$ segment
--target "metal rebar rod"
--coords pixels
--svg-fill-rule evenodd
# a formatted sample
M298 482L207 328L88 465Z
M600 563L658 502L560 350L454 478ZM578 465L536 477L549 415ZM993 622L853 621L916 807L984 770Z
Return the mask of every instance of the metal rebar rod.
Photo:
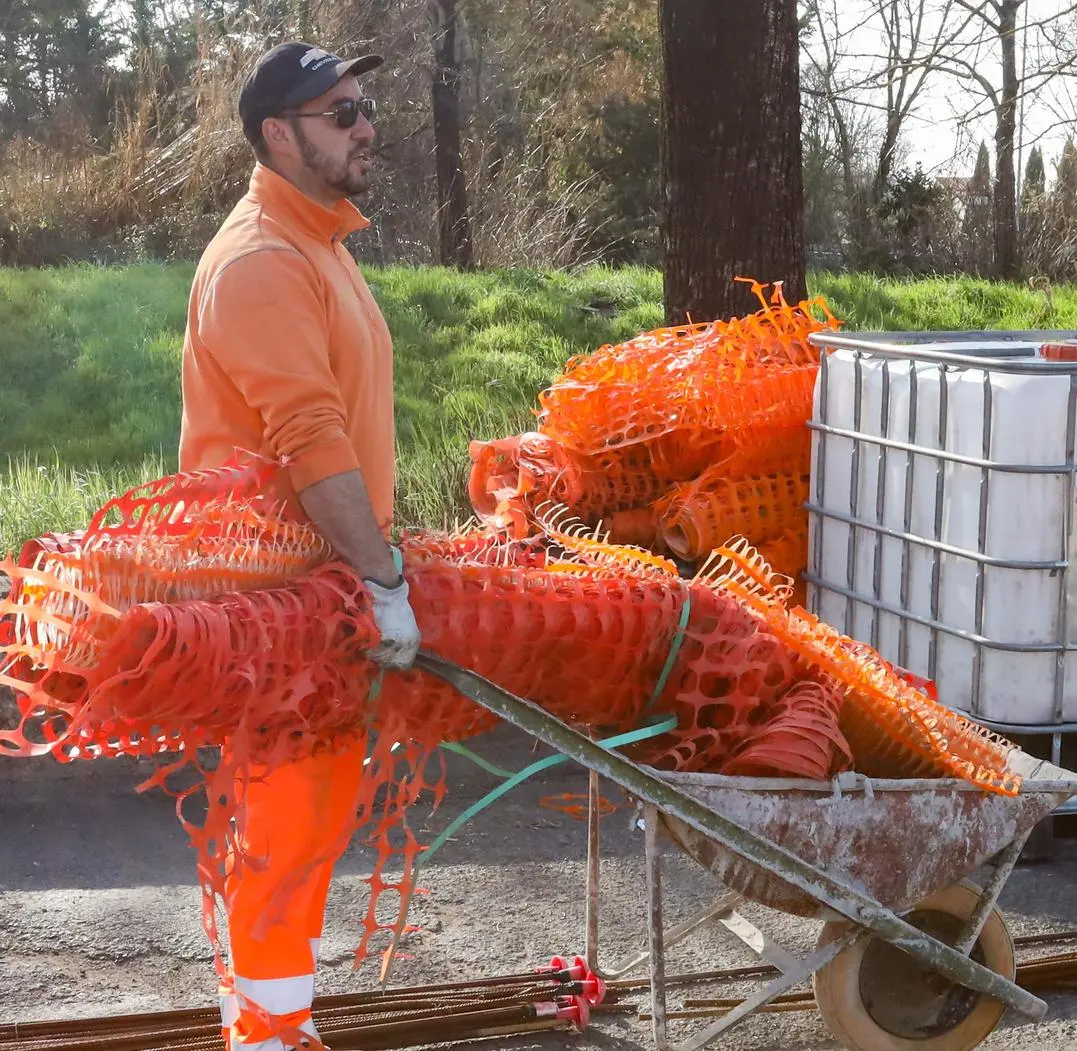
M403 1034L433 1036L442 1039L454 1030L484 1028L492 1026L522 1024L556 1017L557 1005L552 1003L546 1004L532 1004L472 1011L455 1014L434 1013L420 1018L410 1018L375 1024L345 1025L328 1029L323 1035L326 1040L356 1037L363 1039L360 1048L394 1046L392 1042L384 1043Z
M683 1006L687 1009L717 1007L731 1008L738 1006L744 998L685 998ZM769 1006L809 1002L814 1002L813 994L809 991L783 994L774 998Z
M0 1048L15 1047L23 1051L145 1051L150 1046L187 1045L193 1041L220 1039L220 1017L218 1008L199 1008L177 1011L52 1022L10 1024L0 1028ZM552 983L533 973L528 984L497 985L475 988L476 983L461 983L472 988L444 990L432 997L427 986L316 998L313 1011L315 1022L321 1027L364 1016L436 1011L443 1017L463 1009L476 1010L509 1004L531 1003L579 989L579 983Z
M1048 932L1041 934L1018 936L1013 939L1015 946L1021 947L1044 944L1048 944L1072 940L1077 940L1077 929L1055 932Z
M716 1007L709 1008L673 1010L667 1013L667 1019L693 1019L724 1018L731 1013L731 1008ZM792 1002L764 1004L754 1009L753 1014L764 1013L790 1013L801 1012L815 1009L814 1000L806 1002ZM644 1012L638 1016L641 1021L650 1020L651 1016ZM681 1051L678 1047L675 1051Z
M1047 1004L994 972L922 932L852 884L810 864L783 847L753 833L617 753L608 751L534 704L512 694L480 676L430 654L420 652L416 665L439 676L472 700L629 791L638 798L678 818L696 830L714 839L739 857L777 875L820 902L958 984L987 995L1037 1022L1046 1015Z
M773 965L758 965L724 969L694 972L683 972L666 976L666 985L711 982L741 981L748 979L768 977L781 973ZM623 979L607 982L607 991L629 992L646 989L650 983L648 978Z

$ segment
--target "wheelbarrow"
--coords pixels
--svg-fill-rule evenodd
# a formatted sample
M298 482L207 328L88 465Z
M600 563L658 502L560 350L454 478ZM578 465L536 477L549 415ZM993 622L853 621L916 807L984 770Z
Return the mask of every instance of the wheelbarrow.
M1077 791L1077 774L1017 751L1011 763L1025 779L1019 796L1005 798L956 779L880 780L845 774L829 782L667 773L642 766L606 749L539 708L475 674L422 653L417 664L444 679L471 699L586 767L591 773L587 939L588 964L606 977L617 977L649 961L654 1041L659 1050L697 1051L796 985L811 977L820 1013L835 1037L854 1051L966 1051L979 1045L999 1022L1006 1006L1035 1022L1045 1017L1046 1003L1016 985L1014 947L996 902L1033 827ZM643 804L650 914L649 950L616 970L598 969L598 844L597 789L599 775L618 784ZM717 1021L676 1045L670 1044L666 1019L665 947L711 920L718 920L777 969L779 976ZM662 920L660 831L728 888L710 909L666 936ZM775 944L734 909L742 899L825 922L813 954L799 959ZM965 878L987 864L992 870L982 889Z

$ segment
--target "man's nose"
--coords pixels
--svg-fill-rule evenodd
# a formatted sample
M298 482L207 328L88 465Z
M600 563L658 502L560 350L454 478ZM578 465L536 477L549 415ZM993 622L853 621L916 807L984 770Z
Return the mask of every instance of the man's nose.
M352 130L352 137L355 141L366 144L373 142L375 135L375 130L373 126L367 118L360 114Z

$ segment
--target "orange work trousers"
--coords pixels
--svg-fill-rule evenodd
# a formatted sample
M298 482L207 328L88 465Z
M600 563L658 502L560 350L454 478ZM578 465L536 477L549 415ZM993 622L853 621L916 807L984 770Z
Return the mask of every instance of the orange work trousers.
M234 1051L282 1051L295 1045L274 1035L283 1025L317 1036L310 1014L327 897L335 863L346 849L356 812L365 752L358 749L317 755L267 771L257 768L240 788L246 805L236 834L245 851L264 863L262 868L243 864L226 879L226 908L234 989L222 992L221 1013L226 1046ZM251 1001L272 1017L272 1026L250 1005Z

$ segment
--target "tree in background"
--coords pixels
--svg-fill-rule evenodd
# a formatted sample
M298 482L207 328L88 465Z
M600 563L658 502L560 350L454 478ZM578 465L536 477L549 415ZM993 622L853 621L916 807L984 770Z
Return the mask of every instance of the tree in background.
M805 295L801 127L798 58L798 20L795 0L765 0L751 5L728 0L658 0L664 64L662 167L665 208L664 249L665 313L670 324L742 314L753 307L751 293L733 278L744 275L768 282L783 281L788 299Z
M993 191L993 267L995 275L1004 279L1016 276L1019 269L1015 161L1018 106L1023 99L1027 104L1073 68L1077 60L1077 42L1061 30L1074 13L1074 4L1058 5L1057 9L1039 19L1030 19L1026 0L959 0L965 14L962 31L917 64L928 70L947 74L972 92L973 102L964 117L969 123L988 113L994 118L995 176ZM1026 47L1019 72L1017 57L1019 31ZM990 75L991 66L997 64L999 72L994 78Z
M878 152L873 181L875 201L886 184L887 157L897 150L909 121L916 113L924 85L950 79L949 95L958 130L975 128L984 117L994 122L994 180L992 188L992 273L1012 277L1019 268L1015 166L1015 140L1021 112L1033 106L1052 115L1061 127L1077 121L1077 103L1070 89L1077 62L1077 5L1068 0L1052 6L1032 7L1022 0L804 0L801 8L816 32L803 37L805 67L818 73L811 88L841 114L832 114L838 142L852 112L870 125ZM875 264L883 254L871 243L877 228L871 222L857 223L858 212L845 202L855 199L847 189L842 205L852 216L846 224L851 249L845 260L851 265ZM846 167L863 166L867 144L848 151ZM873 53L861 45L875 29L882 46Z
M1054 184L1047 196L1045 220L1047 248L1047 270L1058 277L1072 280L1077 277L1077 147L1068 138L1057 165Z
M1052 203L1060 215L1077 216L1077 150L1072 139L1068 139L1063 150L1057 166L1056 177L1051 196Z
M802 118L806 134L804 146L806 228L807 244L842 262L860 262L873 234L870 218L871 188L875 181L868 159L877 138L873 124L876 111L862 108L858 102L863 79L854 71L846 69L851 43L851 31L843 25L837 0L807 0L802 5L799 37L801 48ZM834 231L825 243L815 239L826 229Z
M107 135L107 122L115 98L107 64L119 54L123 43L119 28L87 0L7 0L0 21L0 141L18 135L33 137L40 141L57 142L70 138L91 142Z
M1041 151L1038 146L1033 146L1029 154L1021 189L1019 233L1021 244L1021 254L1026 270L1041 270L1043 245L1046 198L1046 174Z
M286 37L306 36L343 53L377 49L388 58L367 87L378 100L377 143L379 179L363 204L375 222L350 248L365 261L419 263L445 260L487 266L575 266L591 260L660 265L666 245L665 219L676 212L662 191L661 110L666 66L657 0L436 0L157 0L0 0L0 260L34 264L72 258L186 258L195 253L246 183L251 158L235 123L234 103L239 81L258 52ZM922 126L924 93L946 84L958 122L997 121L1013 82L1000 76L1000 17L1016 5L1017 103L1068 126L1077 121L1077 96L1066 93L1077 68L1077 3L1066 0L1056 10L1012 0L800 0L802 167L805 241L813 265L887 270L994 271L961 230L965 179L916 172L908 157ZM687 154L705 141L706 159L691 161L692 187L705 206L726 184L715 180L716 164L743 162L731 128L743 125L754 139L773 141L796 104L771 105L751 78L714 89L702 67L732 55L728 76L744 76L745 57L734 52L724 20L714 39L698 41L698 65L671 73L716 124L729 111L721 144L681 123L669 130ZM1026 193L1019 204L1020 245L1029 269L1055 279L1071 271L1067 247L1074 242L1048 172L1039 221ZM793 186L759 177L751 186L735 174L741 196L718 202L737 223L721 236L747 241L746 228L766 222ZM720 258L737 260L732 241L714 247ZM998 240L994 203L990 239ZM682 195L680 213L695 206Z
M432 93L432 108L437 194L439 261L442 265L469 268L474 262L468 201L461 146L461 129L460 90L462 37L457 0L429 0L434 58Z
M598 68L595 79L603 86L586 103L579 117L584 131L578 149L565 158L576 178L589 187L594 196L590 212L594 226L593 245L610 262L636 262L657 266L661 261L660 134L659 124L662 83L662 52L655 0L626 0L608 5L595 27L594 41Z
M1044 195L1046 188L1046 177L1042 154L1039 146L1033 146L1028 159L1022 189L1022 201L1033 200Z
M974 171L965 191L963 205L962 234L967 246L967 258L972 269L978 273L989 273L992 263L993 214L993 194L990 158L986 144L981 142Z

